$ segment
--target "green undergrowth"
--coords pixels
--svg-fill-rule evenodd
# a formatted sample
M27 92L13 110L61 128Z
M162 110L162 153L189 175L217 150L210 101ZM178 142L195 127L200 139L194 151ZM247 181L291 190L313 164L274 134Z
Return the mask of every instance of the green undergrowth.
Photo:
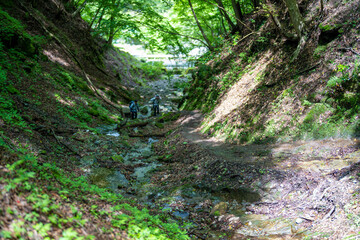
M32 36L27 33L23 24L0 9L0 117L9 126L21 128L27 131L32 131L28 122L24 121L24 112L20 110L14 100L15 99L39 109L52 105L52 112L64 121L83 128L89 128L90 125L95 125L94 121L100 122L112 123L116 122L121 118L116 114L111 113L105 106L96 96L86 80L65 69L58 64L50 63L44 55L40 52L42 46L46 41L45 37ZM47 62L48 67L44 68L38 62ZM32 115L27 117L31 119Z
M11 220L9 225L0 224L1 228L0 239L31 239L37 236L43 239L52 239L56 238L64 240L77 239L89 239L106 238L106 233L112 233L114 238L122 237L125 232L130 239L189 239L185 233L177 224L170 221L164 216L151 214L146 208L138 208L132 201L128 201L122 196L107 189L88 184L85 177L65 172L54 163L48 163L40 162L37 157L27 150L22 148L12 153L15 157L12 161L8 161L0 173L1 199L4 204L4 198L10 196L17 201L2 206L0 216L5 216ZM4 141L0 141L1 154L5 153L3 149L9 148Z
M0 7L0 118L7 124L14 127L18 127L29 130L28 124L23 119L15 105L13 97L20 94L19 90L15 87L15 80L20 81L27 78L31 78L37 81L40 70L39 66L37 62L39 57L38 52L39 47L44 43L44 38L29 35L25 30L24 26L18 21L5 12Z
M253 142L257 143L280 140L287 141L297 139L321 139L335 137L340 137L344 138L353 137L358 137L360 133L360 96L359 92L360 88L360 64L357 60L350 71L350 66L339 64L337 70L333 76L328 79L326 85L323 90L301 98L301 102L302 106L298 109L289 109L285 112L283 107L284 103L292 101L296 98L294 91L298 86L296 82L283 91L271 104L270 112L262 113L252 116L251 120L243 124L229 124L227 120L210 125L207 122L211 120L211 114L203 124L203 132L213 134L211 135L225 136L227 140L252 143ZM262 119L272 114L273 118L269 118L264 122ZM316 98L321 99L319 102Z
M187 92L188 96L180 108L186 110L200 109L206 116L202 126L202 131L213 136L218 136L232 142L253 143L271 142L280 140L285 141L300 139L319 139L335 137L358 137L360 133L360 65L359 60L352 62L346 62L337 65L335 70L329 78L324 80L323 86L312 93L306 92L298 75L294 75L292 80L288 79L279 85L266 83L269 73L267 69L254 75L256 60L266 49L263 44L267 42L269 37L265 35L258 38L253 42L248 51L238 52L233 52L231 46L224 47L221 53L208 53L203 56L203 61L199 61L194 78ZM215 117L213 111L217 105L222 104L225 95L247 72L259 86L249 91L249 98L258 99L253 101L249 99L251 106L239 106L239 110L234 110L230 116L224 116L216 123L211 122ZM318 59L324 55L328 45L324 45L315 49L314 58ZM233 57L226 64L222 63L224 55ZM291 105L299 101L302 106ZM271 63L269 67L274 65L278 63ZM263 107L264 103L267 107Z
M210 113L216 106L219 102L222 96L224 96L233 85L240 80L244 74L251 72L254 66L255 60L260 51L265 50L261 48L254 51L246 51L238 53L236 55L226 66L226 70L224 70L224 66L221 58L221 54L215 52L205 54L199 61L198 67L195 73L195 79L187 92L190 97L185 100L181 107L184 110L188 110L201 109L203 113ZM224 49L228 49L229 54L235 54L231 49L236 45L236 41L234 39L234 43L228 41L224 48ZM205 63L210 59L215 62L211 66ZM258 76L256 81L260 81L263 76Z

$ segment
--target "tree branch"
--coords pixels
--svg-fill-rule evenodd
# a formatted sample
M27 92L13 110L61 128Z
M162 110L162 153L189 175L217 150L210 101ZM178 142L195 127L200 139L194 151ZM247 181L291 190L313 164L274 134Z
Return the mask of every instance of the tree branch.
M205 42L200 39L186 35L178 33L179 32L168 31L164 29L158 28L155 27L150 25L138 22L139 23L155 30L166 33L180 36L191 39L201 42L203 45L207 46Z
M227 13L232 16L247 29L252 32L254 31L243 22L239 19L233 14L232 14L227 11L226 10L226 9L216 4L212 3L207 0L203 0L206 2L221 9Z

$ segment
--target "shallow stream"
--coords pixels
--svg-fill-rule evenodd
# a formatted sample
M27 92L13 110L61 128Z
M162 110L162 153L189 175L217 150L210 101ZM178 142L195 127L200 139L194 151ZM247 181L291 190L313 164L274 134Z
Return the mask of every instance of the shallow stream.
M258 193L246 188L232 189L224 189L214 192L199 184L176 186L167 186L166 190L158 183L150 182L151 177L157 174L157 170L163 166L158 160L152 149L152 144L158 141L154 136L145 140L137 139L128 149L119 155L113 156L113 160L121 163L123 167L114 169L101 167L96 165L93 157L84 158L83 165L90 168L88 175L100 186L107 187L127 197L136 199L136 201L151 208L160 209L179 222L186 222L196 229L198 225L196 218L200 216L205 218L211 216L214 221L211 225L223 224L228 230L237 229L232 237L236 239L252 238L257 239L300 239L308 234L306 228L300 227L306 218L293 217L289 218L273 217L265 212L257 214L246 210L256 205L261 201L265 201ZM321 150L328 152L334 151L335 146L345 146L348 141L343 143L326 141L329 149L326 148L325 142L316 144L315 142L309 143L283 145L277 148L273 146L272 151L273 162L286 171L289 167L282 159L297 155L297 168L301 170L310 169L316 172L327 174L337 168L342 168L358 160L359 151L355 152L356 156L350 159L342 158L329 158ZM150 88L142 89L143 99L149 99L159 91L162 95L162 105L160 109L162 113L178 111L177 104L182 94L181 89L176 89L166 80L161 80L157 82L152 82ZM121 134L116 131L116 124L98 127L99 133L116 138L121 138ZM208 227L207 229L201 228L198 232L209 239L227 239L222 232L217 232ZM263 151L254 145L243 149L240 145L238 150L233 150L237 158L241 159L244 152L244 162L248 152L255 148L255 153ZM144 119L151 117L151 103L146 100L141 107L143 112L139 114L139 118ZM266 186L276 190L268 194L273 198L277 197L279 186ZM129 173L122 169L132 169ZM273 208L270 201L269 208ZM282 211L287 208L278 208ZM308 148L312 151L307 153ZM325 165L323 159L327 160ZM135 128L134 133L139 129ZM166 175L161 177L166 179Z

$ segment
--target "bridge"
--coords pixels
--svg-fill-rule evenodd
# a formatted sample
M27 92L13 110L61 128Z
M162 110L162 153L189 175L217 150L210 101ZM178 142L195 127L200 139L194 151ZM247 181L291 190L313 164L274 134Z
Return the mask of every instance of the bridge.
M178 57L173 55L167 54L148 54L144 48L140 45L135 45L120 43L114 44L114 45L119 48L123 51L127 52L138 59L141 60L148 62L163 62L164 66L168 69L179 68L187 68L192 67L194 66L194 62L193 62L188 59L184 57Z
M194 66L194 62L190 61L186 58L182 57L177 57L173 55L165 54L141 54L137 55L132 55L135 57L141 60L143 60L147 62L163 62L164 66L168 69L179 68L187 68L192 67Z

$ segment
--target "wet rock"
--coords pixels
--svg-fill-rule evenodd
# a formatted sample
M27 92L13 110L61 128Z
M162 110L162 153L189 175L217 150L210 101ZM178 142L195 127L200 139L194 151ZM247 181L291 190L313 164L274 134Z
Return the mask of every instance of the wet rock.
M230 214L226 214L219 217L217 223L215 223L219 226L221 226L221 230L231 230L231 231L235 230L239 228L243 225L239 217L234 216L236 215Z
M213 208L210 213L210 215L216 216L220 216L225 214L228 208L228 204L225 202L221 202L217 204L213 207Z
M141 114L146 115L149 113L149 107L148 106L144 106L140 108L140 110Z
M142 181L146 179L146 175L148 172L153 170L159 166L160 166L160 164L152 163L147 166L136 168L134 169L134 173L132 175L134 178L135 176L138 181Z
M80 159L80 163L82 167L83 166L84 167L93 165L96 161L97 160L96 157L91 155L92 156L84 156L84 157Z
M115 190L121 188L125 188L129 187L129 182L126 178L120 171L116 171L114 174L108 177L109 185L109 187Z
M124 115L130 115L130 111L129 107L122 107L122 112L123 110Z
M175 211L171 214L174 216L182 219L187 219L189 217L189 213L188 212L180 211Z
M159 141L160 140L152 139L154 138L149 138L148 143L149 144L155 143Z
M103 188L106 187L108 187L110 183L107 178L112 175L114 174L114 170L112 170L105 168L103 168L99 167L101 168L96 168L91 170L91 172L88 177L88 178L91 183Z

